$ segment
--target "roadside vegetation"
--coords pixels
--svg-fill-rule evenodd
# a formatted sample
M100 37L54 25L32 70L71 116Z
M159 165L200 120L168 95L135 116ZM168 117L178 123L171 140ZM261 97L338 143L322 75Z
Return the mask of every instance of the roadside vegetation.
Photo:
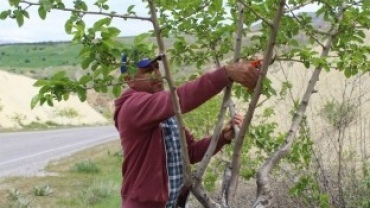
M0 198L0 208L47 208L51 207L56 208L78 208L82 207L101 208L117 208L120 204L120 195L122 152L121 154L119 141L115 141L102 145L74 154L69 157L49 163L45 170L46 176L22 177L12 177L1 179Z

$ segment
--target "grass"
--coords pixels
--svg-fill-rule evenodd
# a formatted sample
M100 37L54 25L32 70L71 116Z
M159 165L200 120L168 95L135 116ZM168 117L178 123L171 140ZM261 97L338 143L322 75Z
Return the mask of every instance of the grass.
M100 145L74 154L69 157L50 162L45 170L56 174L40 177L36 176L32 177L11 177L5 178L0 181L0 208L23 207L38 207L43 208L47 207L60 208L80 208L84 207L99 208L116 208L120 206L121 165L122 161L119 140L109 143ZM101 170L97 172L88 172L71 170L78 164L90 165L93 164Z

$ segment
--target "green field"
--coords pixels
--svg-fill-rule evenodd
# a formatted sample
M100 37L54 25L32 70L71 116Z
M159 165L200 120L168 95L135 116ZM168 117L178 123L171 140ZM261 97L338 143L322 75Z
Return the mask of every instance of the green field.
M55 67L69 65L77 65L78 61L77 54L81 47L81 45L74 44L65 42L61 43L50 42L46 43L22 44L16 44L4 45L0 46L0 68L38 68Z
M0 45L0 68L5 70L18 69L41 69L49 67L71 66L75 66L79 65L79 60L77 56L82 45L69 42L43 42L39 43L32 43L12 44ZM125 44L129 44L133 42L134 37L122 37L118 39Z

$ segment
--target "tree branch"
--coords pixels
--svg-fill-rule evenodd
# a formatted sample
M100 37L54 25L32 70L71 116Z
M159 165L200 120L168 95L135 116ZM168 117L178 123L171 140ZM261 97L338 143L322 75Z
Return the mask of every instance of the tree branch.
M51 9L65 11L75 12L92 15L99 15L106 16L114 18L129 19L135 19L147 21L151 21L151 18L147 17L134 16L128 15L120 15L113 13L101 12L100 10L99 12L89 11L78 10L69 8L53 8ZM27 7L34 6L40 6L41 4L28 1L20 1L20 3L28 4L29 6Z
M315 40L315 42L321 46L322 47L324 47L324 44L321 43L318 38L314 36L314 33L325 36L330 36L331 34L326 32L314 29L309 29L305 27L303 29L305 30L306 34L307 35ZM294 20L295 19L300 25L304 25L302 23L296 15L292 12L292 16Z
M291 7L290 7L287 5L285 5L286 7L284 11L284 13L287 13L292 12L301 8L309 4L313 3L313 1L311 0L306 2L305 2L295 6Z
M252 120L256 106L262 91L263 80L267 73L272 57L278 30L283 13L286 0L281 0L278 6L271 31L268 44L265 52L261 71L262 71L257 83L254 93L247 112L245 116L241 127L240 132L236 139L234 153L233 151L232 166L232 173L230 181L231 181L231 187L237 187L237 180L240 172L241 166L240 156L243 145L244 138L248 130ZM235 193L231 196L235 197Z
M318 80L322 67L321 65L314 70L308 86L299 106L299 107L293 118L293 121L285 141L281 147L263 164L261 168L257 173L257 196L253 206L254 208L258 208L269 207L271 204L272 195L270 189L269 178L269 174L271 171L284 156L286 156L292 144L297 130L307 107L310 98L313 92L315 84ZM331 36L327 41L320 57L326 57L329 53L334 36ZM342 6L341 7L338 16L338 20L342 20L344 11Z
M275 60L277 61L291 62L302 63L302 64L305 63L301 60L289 58L287 58L280 57ZM337 69L337 67L331 66L328 67L332 69ZM332 57L334 58L339 56L326 56L328 57Z
M218 119L214 129L214 133L213 133L211 142L208 148L206 153L201 162L197 171L196 175L194 176L196 180L195 186L192 190L197 199L202 203L204 207L216 206L214 202L208 197L207 193L205 193L202 185L201 184L202 180L205 170L208 165L215 150L218 142L219 137L221 133L225 114L228 106L233 105L231 98L231 92L232 84L231 84L224 89L224 95L220 111L218 115ZM237 3L238 9L238 17L237 28L238 28L235 47L234 54L234 62L237 62L239 58L241 49L242 41L243 28L244 8L241 3ZM222 207L228 207L228 194L222 194ZM217 67L220 67L220 62L216 56L215 61ZM235 133L236 135L238 131L238 127L234 125L234 129L236 129ZM214 51L215 49L213 46L212 48ZM219 204L216 205L219 206Z
M179 129L181 152L182 159L184 171L184 183L185 187L191 187L191 169L186 140L184 123L182 118L182 114L177 93L171 74L169 64L167 58L165 54L165 48L163 39L160 32L160 27L158 23L157 15L155 6L153 0L149 0L148 3L152 19L152 21L158 44L162 62L165 70L165 76L167 80L170 89L172 102L173 102L174 109Z
M267 19L255 11L246 3L242 1L238 1L242 4L244 4L242 5L250 10L248 11L251 11L254 15L260 19L268 25L270 26L268 27L273 27L273 24Z

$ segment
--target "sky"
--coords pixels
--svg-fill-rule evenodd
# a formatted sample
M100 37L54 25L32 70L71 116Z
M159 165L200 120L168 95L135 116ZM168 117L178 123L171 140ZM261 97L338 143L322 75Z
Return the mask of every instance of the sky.
M28 10L31 19L26 19L24 24L20 29L14 19L0 20L0 42L14 43L17 42L32 42L55 41L64 41L71 40L72 36L65 33L64 25L70 15L70 12L60 11L52 11L49 13L44 21L38 16L37 7L32 5ZM114 18L111 24L121 30L120 36L134 36L152 30L152 25L149 21L135 20L129 20L125 21L121 19ZM134 11L140 16L149 17L148 10L143 2L139 0L108 0L111 9L121 14L125 12L130 5L135 5ZM102 16L92 15L88 15L84 19L87 26L91 26L96 20L103 18ZM8 9L9 7L7 0L0 0L0 12ZM299 11L313 11L317 9L318 5L308 5ZM91 5L97 0L86 0L85 2L90 3L89 8L90 11L98 11L97 7ZM64 0L65 4L67 8L72 8L72 4L73 0ZM39 2L36 0L28 0L32 2Z

